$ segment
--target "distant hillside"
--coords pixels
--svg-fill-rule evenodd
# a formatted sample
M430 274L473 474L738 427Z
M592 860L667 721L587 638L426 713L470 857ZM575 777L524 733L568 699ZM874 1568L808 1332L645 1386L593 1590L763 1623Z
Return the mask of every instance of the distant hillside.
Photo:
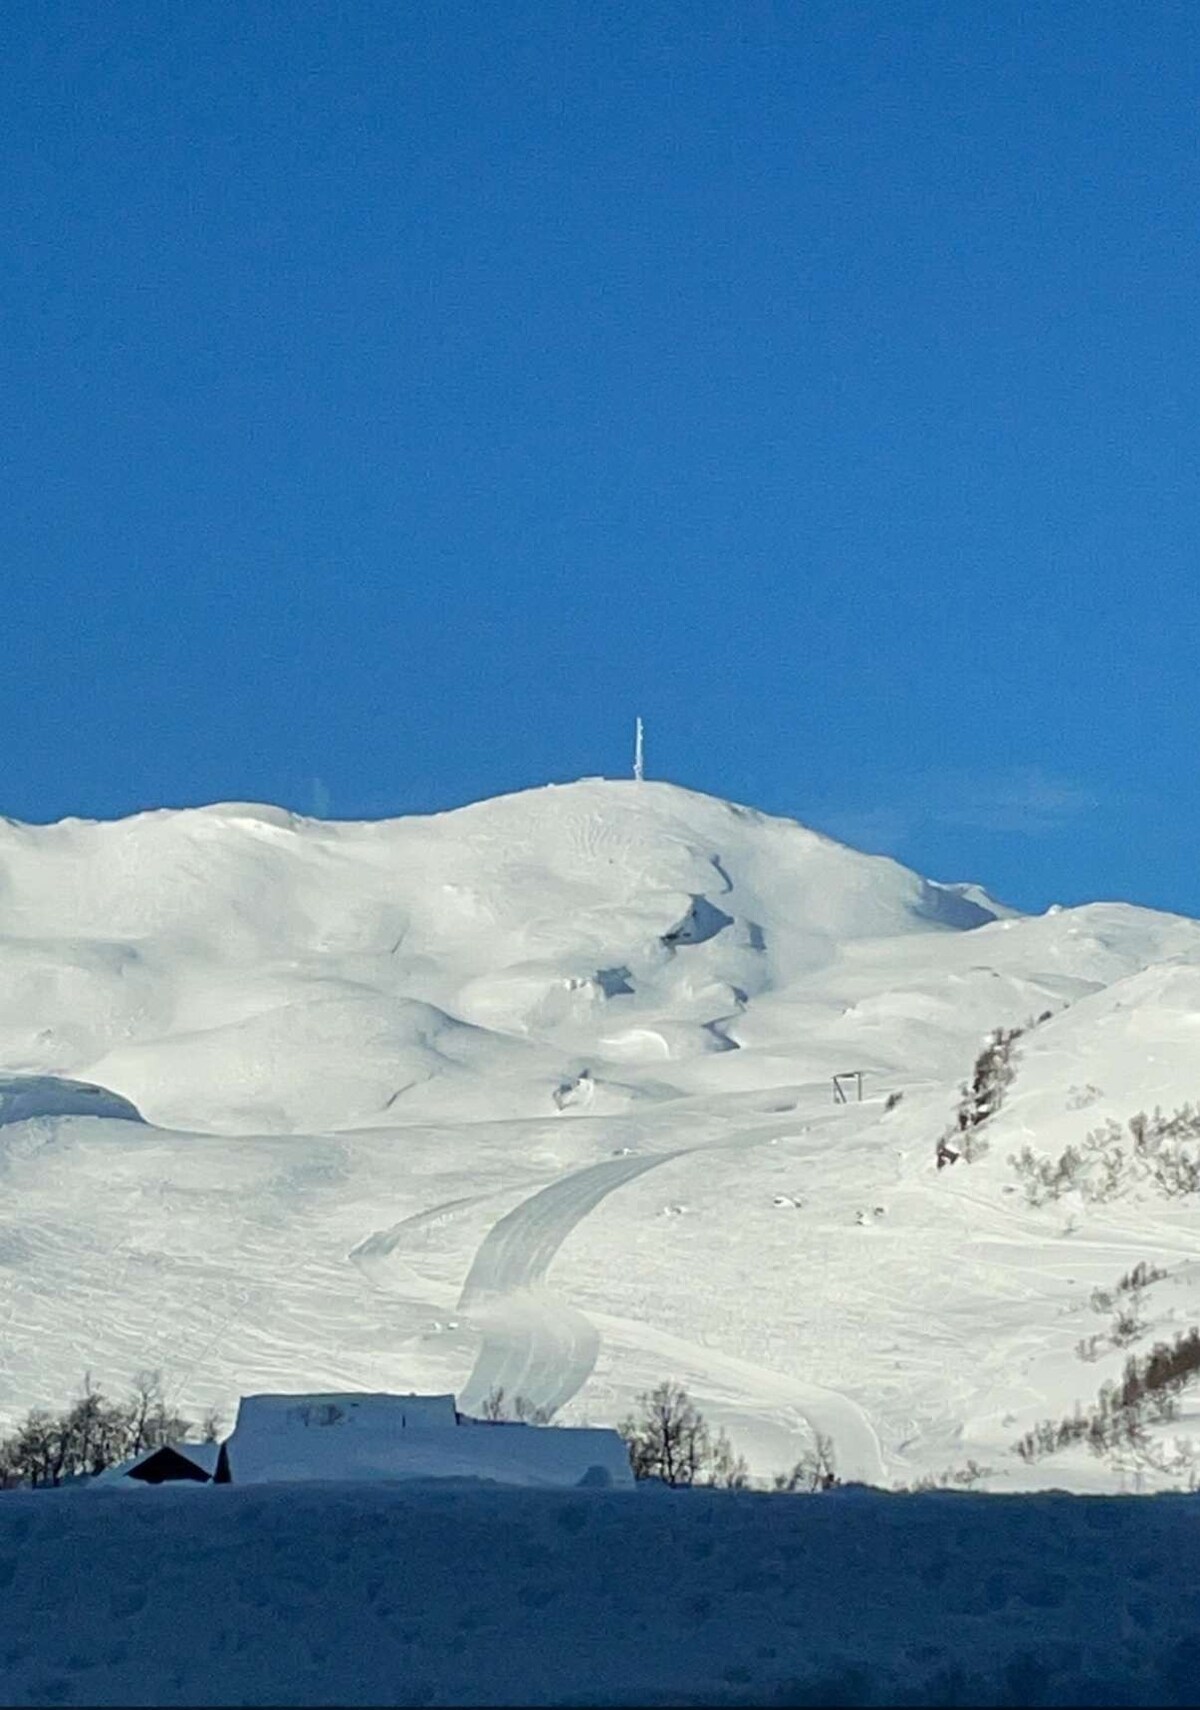
M786 821L663 784L592 781L522 793L432 817L343 825L240 804L35 827L0 821L0 1413L63 1400L87 1367L117 1386L140 1367L160 1366L182 1402L229 1405L242 1389L437 1388L479 1399L494 1384L599 1424L617 1418L661 1375L680 1376L764 1472L789 1463L815 1425L840 1440L844 1467L880 1482L906 1481L972 1459L1005 1480L1114 1487L1132 1474L1079 1448L1031 1467L1012 1447L1036 1421L1090 1402L1127 1356L1192 1320L1194 1205L1130 1171L1106 1201L1079 1191L1033 1205L1009 1156L1028 1148L1051 1163L1105 1123L1192 1100L1200 1013L1200 924L1116 903L1021 917L970 882L937 883ZM975 1162L935 1163L986 1037L1021 1026L1001 1104L980 1128ZM1143 1258L1169 1272L1142 1300L1142 1339L1082 1360L1074 1345L1104 1329L1090 1299ZM1170 1430L1190 1441L1186 1397Z

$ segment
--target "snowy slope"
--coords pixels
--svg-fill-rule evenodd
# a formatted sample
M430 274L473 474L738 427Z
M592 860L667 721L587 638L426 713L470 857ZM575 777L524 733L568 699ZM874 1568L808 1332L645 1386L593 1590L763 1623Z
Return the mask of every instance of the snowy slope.
M1193 1320L1192 1207L1137 1189L1108 1204L1027 1206L1007 1157L1026 1143L1052 1154L1105 1120L1189 1100L1200 1024L1200 924L1115 903L1020 918L972 885L940 885L784 821L662 784L593 781L523 793L429 818L336 825L242 804L41 827L0 824L0 1415L66 1399L86 1368L118 1385L137 1369L161 1366L176 1399L197 1408L269 1388L451 1390L475 1405L495 1383L579 1422L610 1423L661 1376L681 1377L763 1473L794 1461L815 1426L834 1435L843 1471L878 1482L909 1481L974 1459L993 1469L992 1484L1112 1488L1132 1474L1078 1452L1026 1468L1011 1446L1033 1423L1090 1400L1124 1355L1080 1361L1074 1344L1102 1327L1089 1300L1141 1259L1170 1272L1144 1303L1148 1338ZM980 1161L937 1172L933 1153L986 1033L1043 1017L1018 1043L1016 1076ZM863 1071L864 1103L834 1104L832 1074Z

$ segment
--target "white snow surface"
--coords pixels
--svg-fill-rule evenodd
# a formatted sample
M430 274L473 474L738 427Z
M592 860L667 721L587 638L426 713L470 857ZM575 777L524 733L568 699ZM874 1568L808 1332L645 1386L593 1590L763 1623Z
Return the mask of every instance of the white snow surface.
M336 824L242 803L37 827L0 822L0 1425L34 1405L63 1405L88 1371L112 1391L149 1367L193 1417L253 1390L453 1392L470 1412L496 1384L574 1424L614 1424L661 1378L678 1378L763 1476L792 1464L818 1430L831 1434L844 1476L904 1484L977 1461L992 1488L1153 1489L1163 1477L1072 1450L1027 1467L1012 1446L1035 1422L1089 1403L1131 1350L1078 1359L1075 1344L1107 1326L1090 1297L1143 1259L1169 1273L1146 1294L1140 1350L1196 1320L1196 1208L1137 1188L1106 1205L1027 1206L1007 1156L1027 1143L1051 1155L1105 1121L1200 1094L1200 924L1116 902L1019 916L972 883L940 885L786 821L660 783L589 781L525 792L432 817ZM1015 1079L979 1162L936 1171L933 1153L988 1030L1046 1016L1018 1042ZM1188 1398L1159 1446L1179 1463L1198 1423ZM831 1076L862 1070L864 1102L835 1104Z
M849 1488L809 1498L694 1490L532 1491L441 1483L436 1485L166 1486L127 1493L90 1488L0 1496L0 1701L7 1705L837 1705L1194 1705L1198 1663L1195 1604L1200 1558L1194 1498L901 1496Z

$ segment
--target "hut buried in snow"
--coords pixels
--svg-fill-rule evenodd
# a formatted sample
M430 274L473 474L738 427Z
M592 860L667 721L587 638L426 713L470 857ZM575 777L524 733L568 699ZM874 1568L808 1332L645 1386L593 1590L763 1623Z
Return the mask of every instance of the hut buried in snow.
M619 1486L633 1484L626 1448L616 1431L605 1429L544 1427L473 1419L457 1412L454 1396L351 1394L304 1395L261 1394L242 1398L233 1432L221 1448L215 1475L216 1483L266 1483L314 1480L366 1482L437 1478L463 1478L529 1486Z
M144 1485L184 1482L207 1483L214 1477L219 1456L219 1446L214 1442L199 1443L179 1442L146 1449L134 1459L108 1469L94 1481L98 1484L132 1483Z

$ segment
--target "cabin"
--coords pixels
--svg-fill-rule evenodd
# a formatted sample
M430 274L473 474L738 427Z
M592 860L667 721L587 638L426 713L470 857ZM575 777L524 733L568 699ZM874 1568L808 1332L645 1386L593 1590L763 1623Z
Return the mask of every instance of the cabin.
M633 1484L627 1451L619 1435L611 1429L535 1426L522 1423L479 1420L458 1412L453 1395L342 1394L258 1394L241 1399L233 1432L221 1446L213 1477L216 1484L256 1484L307 1481L393 1482L402 1480L465 1479L531 1487L621 1487Z
M93 1482L106 1485L131 1481L135 1484L148 1485L183 1482L208 1483L213 1479L217 1468L220 1446L216 1443L183 1442L161 1445L144 1451L134 1459L108 1469Z

